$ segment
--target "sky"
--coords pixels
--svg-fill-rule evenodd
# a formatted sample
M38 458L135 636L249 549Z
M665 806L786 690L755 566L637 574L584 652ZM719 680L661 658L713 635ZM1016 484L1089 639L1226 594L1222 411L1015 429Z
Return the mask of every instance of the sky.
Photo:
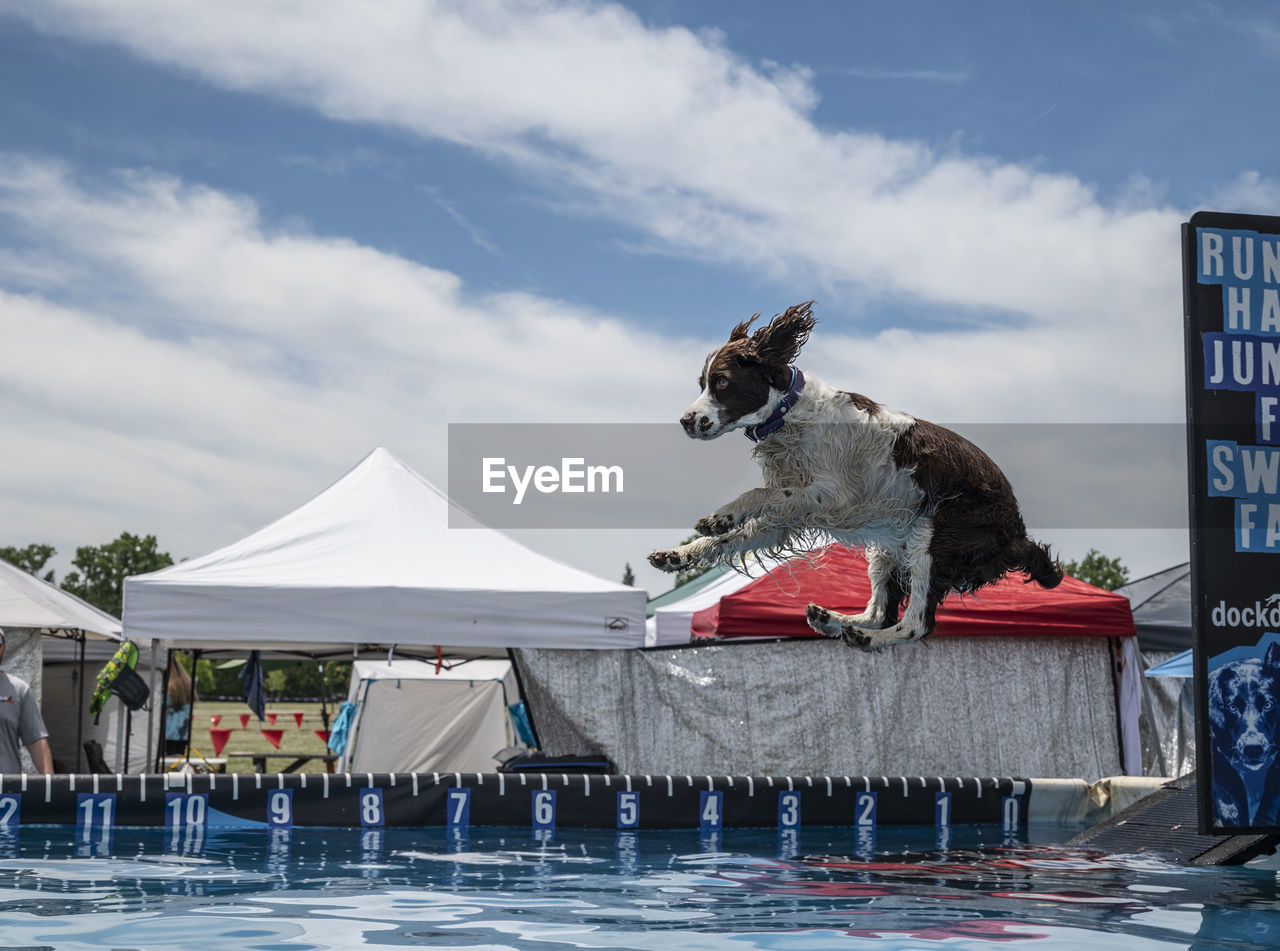
M821 323L799 362L806 372L926 419L949 424L1180 423L1184 417L1179 226L1197 209L1280 215L1280 132L1273 101L1280 70L1280 14L1270 2L802 2L651 0L626 3L391 0L370 4L291 0L0 0L0 545L54 544L60 577L77 547L148 533L178 560L218 548L293 510L381 445L440 486L446 483L449 423L672 424L694 398L703 358L739 320L813 298ZM517 530L517 539L560 560L617 580L628 562L652 595L670 586L643 556L688 534L686 525L620 530ZM1136 577L1187 560L1185 528L1120 529L1039 527L1066 558L1096 548L1123 559Z

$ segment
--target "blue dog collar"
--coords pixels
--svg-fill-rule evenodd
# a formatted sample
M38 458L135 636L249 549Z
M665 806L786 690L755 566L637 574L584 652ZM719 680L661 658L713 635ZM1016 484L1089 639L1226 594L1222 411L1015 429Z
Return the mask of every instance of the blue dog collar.
M748 427L744 431L747 437L753 442L757 442L762 438L778 430L784 425L786 414L794 407L804 386L805 380L803 373L797 367L792 367L792 378L788 391L776 405L768 418L761 423Z

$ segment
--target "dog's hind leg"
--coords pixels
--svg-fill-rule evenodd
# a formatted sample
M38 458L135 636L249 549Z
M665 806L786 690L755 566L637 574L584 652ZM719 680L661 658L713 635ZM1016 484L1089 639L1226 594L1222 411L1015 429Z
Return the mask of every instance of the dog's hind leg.
M869 572L873 585L872 601L862 615L844 615L811 603L806 610L806 619L814 630L829 637L840 637L848 644L868 652L925 638L933 629L935 611L941 596L932 590L932 561L929 550L933 527L925 520L912 534L907 546L906 557L910 575L908 608L900 621L896 619L896 612L902 598L903 588L893 561L887 558L887 568L872 561L872 552L868 552ZM891 603L894 609L894 618L887 615Z

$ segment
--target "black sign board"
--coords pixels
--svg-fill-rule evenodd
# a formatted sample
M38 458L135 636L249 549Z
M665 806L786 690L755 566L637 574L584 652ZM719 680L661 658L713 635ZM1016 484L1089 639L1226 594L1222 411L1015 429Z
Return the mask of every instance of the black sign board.
M1201 833L1280 832L1280 218L1201 212L1183 226L1183 253L1187 382L1195 686L1197 702L1197 770Z

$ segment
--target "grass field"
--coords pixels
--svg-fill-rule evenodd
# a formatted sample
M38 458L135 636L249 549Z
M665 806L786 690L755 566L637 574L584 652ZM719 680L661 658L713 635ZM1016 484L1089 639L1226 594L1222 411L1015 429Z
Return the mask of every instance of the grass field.
M207 758L215 757L210 731L213 716L222 716L218 726L232 731L222 754L225 758L228 753L287 753L323 755L327 747L315 731L324 729L320 703L267 703L266 708L268 719L260 723L244 701L226 702L198 700L193 711L192 732L192 748ZM227 757L227 772L252 773L255 767L249 758ZM278 751L260 731L265 728L283 730ZM325 772L325 762L317 760L303 765L298 771L312 773ZM286 760L268 760L268 773L288 765ZM331 722L336 714L338 703L328 705ZM243 713L250 717L247 728L242 728L240 718ZM301 729L297 724L295 716L298 712L303 714ZM269 716L276 713L277 724L270 724ZM192 759L198 763L199 758L193 753Z

